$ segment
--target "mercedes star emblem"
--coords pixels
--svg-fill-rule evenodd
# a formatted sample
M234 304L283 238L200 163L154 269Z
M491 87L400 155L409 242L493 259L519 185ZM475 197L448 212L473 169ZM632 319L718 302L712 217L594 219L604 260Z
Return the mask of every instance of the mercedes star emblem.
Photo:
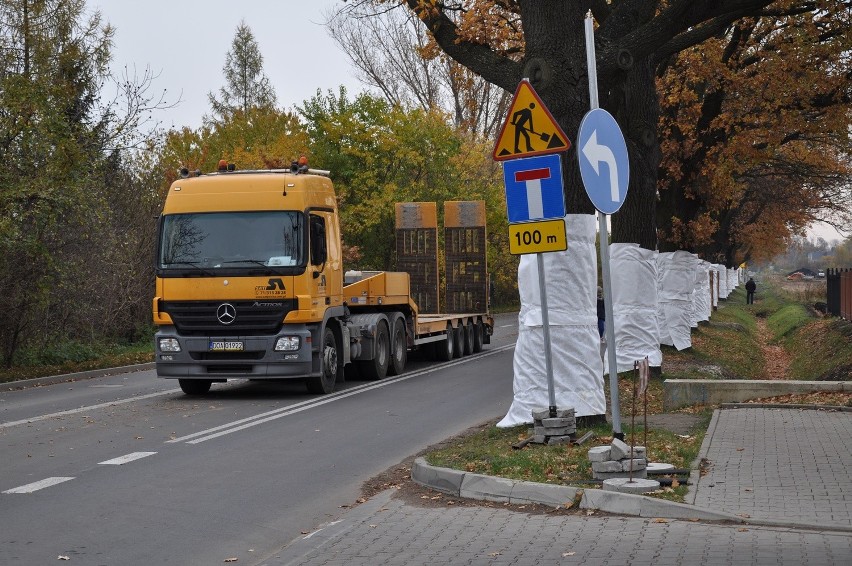
M217 312L217 318L220 323L224 325L228 325L234 322L236 315L236 310L234 306L228 303L223 303L218 307Z

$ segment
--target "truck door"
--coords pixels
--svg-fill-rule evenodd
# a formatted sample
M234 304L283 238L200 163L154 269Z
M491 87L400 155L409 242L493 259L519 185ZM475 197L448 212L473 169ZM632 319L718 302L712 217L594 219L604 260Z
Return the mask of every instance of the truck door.
M328 304L328 278L330 274L327 272L328 256L327 228L325 218L319 214L311 213L309 217L310 221L310 262L309 269L312 273L310 286L312 295L317 301L317 308Z

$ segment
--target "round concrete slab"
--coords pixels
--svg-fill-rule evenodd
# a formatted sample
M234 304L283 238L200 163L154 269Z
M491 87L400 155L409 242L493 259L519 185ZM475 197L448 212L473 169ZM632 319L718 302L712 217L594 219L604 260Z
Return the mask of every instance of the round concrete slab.
M611 478L603 481L603 490L624 493L643 494L660 489L660 483L655 480L635 478L632 481L628 478Z
M675 469L674 465L668 463L654 462L648 462L646 468L649 473L662 473L669 472Z

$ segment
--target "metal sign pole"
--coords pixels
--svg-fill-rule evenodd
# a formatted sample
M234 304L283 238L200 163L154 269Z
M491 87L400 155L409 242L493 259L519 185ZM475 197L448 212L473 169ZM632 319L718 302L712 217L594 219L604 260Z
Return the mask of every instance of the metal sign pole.
M611 285L609 243L606 214L598 212L600 251L603 284L605 313L605 330L607 345L607 356L609 368L610 393L613 424L613 436L622 440L624 436L621 428L621 424L615 340L613 307ZM584 23L590 99L590 106L592 110L599 108L594 41L594 33L592 13L588 11Z
M546 286L546 279L544 273L544 262L542 253L537 253L537 263L540 293L540 302L542 317L543 334L545 350L545 360L549 398L549 416L554 419L557 415L557 410L555 398L555 391L551 352L551 340L550 336Z

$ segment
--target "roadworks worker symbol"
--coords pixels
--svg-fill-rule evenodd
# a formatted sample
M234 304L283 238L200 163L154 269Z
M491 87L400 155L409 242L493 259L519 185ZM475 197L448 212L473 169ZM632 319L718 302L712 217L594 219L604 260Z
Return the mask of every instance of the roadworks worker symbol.
M493 151L493 159L496 161L561 152L569 149L571 145L567 137L534 90L527 79L523 79L517 88L510 108Z

